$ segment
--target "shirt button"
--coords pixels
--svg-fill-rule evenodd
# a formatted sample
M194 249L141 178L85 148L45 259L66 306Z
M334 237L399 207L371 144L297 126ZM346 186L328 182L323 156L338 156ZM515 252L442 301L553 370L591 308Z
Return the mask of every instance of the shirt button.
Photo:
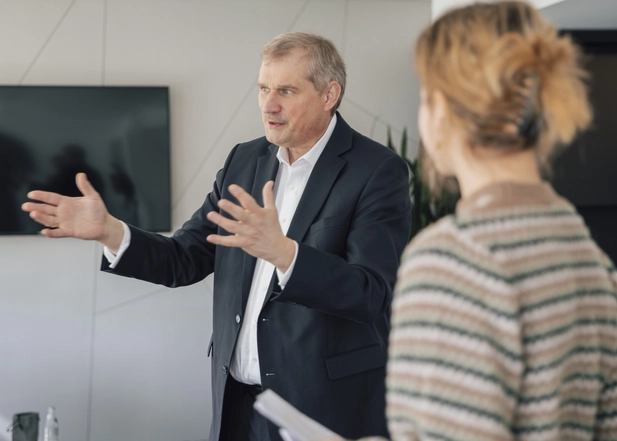
M291 190L294 190L295 188L295 187L293 184L289 186L290 191Z
M281 219L281 223L285 223L286 222L286 218L284 217L282 218Z
M266 285L263 285L261 288L262 291L266 291L267 287Z
M226 375L227 375L228 371L228 368L224 366L222 369L223 370L223 374Z
M255 359L254 357L251 361L253 362L251 363L256 363L257 361L256 357Z
M236 322L237 323L239 324L241 320L241 317L238 313L235 318Z

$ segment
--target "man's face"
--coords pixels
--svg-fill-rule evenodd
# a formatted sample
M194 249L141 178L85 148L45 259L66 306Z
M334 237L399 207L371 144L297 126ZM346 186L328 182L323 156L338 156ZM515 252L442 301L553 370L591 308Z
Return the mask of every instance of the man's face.
M300 151L310 149L318 141L325 131L331 119L330 109L332 105L326 105L327 99L327 93L317 91L312 83L307 78L307 63L302 50L295 50L283 58L270 60L263 63L260 70L258 83L259 89L259 104L265 129L266 139L276 145Z

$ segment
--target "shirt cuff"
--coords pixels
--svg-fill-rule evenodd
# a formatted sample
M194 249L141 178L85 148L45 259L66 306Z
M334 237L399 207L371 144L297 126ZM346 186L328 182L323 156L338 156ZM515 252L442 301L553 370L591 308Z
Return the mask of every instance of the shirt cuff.
M114 269L120 260L122 256L130 244L131 238L131 233L129 228L127 224L122 221L120 221L122 224L124 232L123 238L121 243L117 254L113 254L106 246L103 251L104 255L108 260L110 269Z
M299 248L298 243L294 240L295 250L295 254L291 264L285 273L284 273L277 268L276 269L277 276L279 281L279 286L283 289L291 276L297 259Z

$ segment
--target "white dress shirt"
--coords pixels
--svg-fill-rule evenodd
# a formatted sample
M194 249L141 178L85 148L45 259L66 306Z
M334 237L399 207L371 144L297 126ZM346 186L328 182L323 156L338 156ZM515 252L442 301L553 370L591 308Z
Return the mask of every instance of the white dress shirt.
M282 273L270 263L262 259L257 259L244 317L232 359L230 370L231 375L240 383L261 385L257 338L257 328L258 318L273 275L276 269L280 287L284 288L291 275L297 258L298 246L296 242L296 250L294 258L286 273ZM337 121L336 115L334 115L325 133L311 150L293 163L289 164L287 148L279 147L277 155L279 166L274 188L275 202L282 231L286 234L313 169L331 136ZM125 233L117 255L113 254L108 248L104 247L104 254L110 264L110 268L114 268L130 244L130 229L123 223Z

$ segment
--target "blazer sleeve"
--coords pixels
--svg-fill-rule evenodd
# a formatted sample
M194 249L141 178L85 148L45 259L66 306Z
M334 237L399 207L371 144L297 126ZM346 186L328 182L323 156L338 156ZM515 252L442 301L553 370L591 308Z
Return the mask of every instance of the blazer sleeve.
M219 233L218 227L206 218L207 213L211 211L219 211L218 202L221 198L221 193L224 183L225 174L238 146L237 144L229 155L223 168L218 173L212 190L207 196L203 204L183 226L170 237L145 231L129 225L131 232L131 243L114 269L110 268L107 259L103 259L102 266L103 271L147 281L171 287L185 286L198 282L214 271L215 245L210 243L206 239L207 235Z
M365 186L353 215L347 239L346 259L299 242L298 255L293 272L284 289L273 300L296 303L334 315L364 323L370 323L378 319L390 306L399 260L409 237L411 218L411 206L408 183L409 172L403 160L396 156L390 156L377 167Z

